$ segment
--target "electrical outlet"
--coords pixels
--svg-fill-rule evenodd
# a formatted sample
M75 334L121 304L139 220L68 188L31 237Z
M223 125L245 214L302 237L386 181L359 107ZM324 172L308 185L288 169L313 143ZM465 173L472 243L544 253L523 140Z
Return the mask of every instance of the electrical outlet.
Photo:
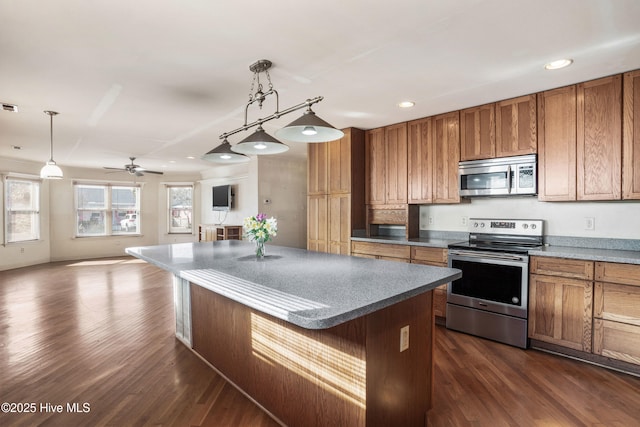
M595 219L592 217L588 217L584 218L584 229L587 230L594 230L595 228Z
M466 216L462 216L461 221L461 225L463 226L467 226L468 221L468 217Z
M402 327L400 331L400 352L402 352L408 349L409 347L409 325L405 325L407 326Z
M428 220L428 224L431 225L435 224L434 223L434 219L433 216L429 216Z

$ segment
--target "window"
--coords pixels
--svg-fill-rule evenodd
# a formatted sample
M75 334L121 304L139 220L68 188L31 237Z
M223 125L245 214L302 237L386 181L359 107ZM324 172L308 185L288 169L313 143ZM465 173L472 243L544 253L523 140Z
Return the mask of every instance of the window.
M40 182L33 180L7 177L5 189L5 205L6 209L5 224L5 236L6 243L29 241L38 240L40 236Z
M141 188L137 186L128 186L81 184L75 184L75 191L77 222L76 236L81 237L136 234L140 234L140 212L139 205Z
M167 185L168 215L168 233L192 233L193 189L193 185Z

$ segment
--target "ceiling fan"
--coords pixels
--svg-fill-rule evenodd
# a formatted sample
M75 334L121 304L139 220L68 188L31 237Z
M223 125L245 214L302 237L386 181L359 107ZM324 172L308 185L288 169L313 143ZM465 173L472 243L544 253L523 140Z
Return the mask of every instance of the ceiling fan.
M132 175L139 176L144 176L144 173L158 174L162 176L163 172L150 170L143 168L138 165L134 164L136 157L129 157L131 164L125 164L123 168L104 167L104 169L112 170L117 171L125 171Z

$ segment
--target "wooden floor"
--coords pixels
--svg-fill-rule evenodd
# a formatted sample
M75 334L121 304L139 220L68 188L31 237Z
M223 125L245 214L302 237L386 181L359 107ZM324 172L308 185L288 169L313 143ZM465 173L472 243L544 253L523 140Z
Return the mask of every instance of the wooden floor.
M273 426L278 425L218 375L174 337L171 278L165 271L130 258L119 258L51 264L0 272L0 402L8 402L10 412L0 411L0 426ZM640 426L640 378L533 350L526 351L439 328L436 332L434 406L429 415L429 426Z

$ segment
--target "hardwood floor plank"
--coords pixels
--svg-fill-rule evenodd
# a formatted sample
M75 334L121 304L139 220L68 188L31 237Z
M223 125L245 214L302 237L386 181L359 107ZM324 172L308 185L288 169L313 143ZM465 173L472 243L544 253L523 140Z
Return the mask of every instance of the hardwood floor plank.
M171 277L167 272L132 258L121 258L54 263L0 272L0 402L38 403L37 413L0 413L0 426L188 426L273 427L276 423L175 338ZM436 327L436 338L433 408L428 415L429 426L603 426L640 426L640 378L543 352L516 348ZM87 413L68 413L66 403L90 404ZM46 412L38 406L47 403L64 405L63 413Z

